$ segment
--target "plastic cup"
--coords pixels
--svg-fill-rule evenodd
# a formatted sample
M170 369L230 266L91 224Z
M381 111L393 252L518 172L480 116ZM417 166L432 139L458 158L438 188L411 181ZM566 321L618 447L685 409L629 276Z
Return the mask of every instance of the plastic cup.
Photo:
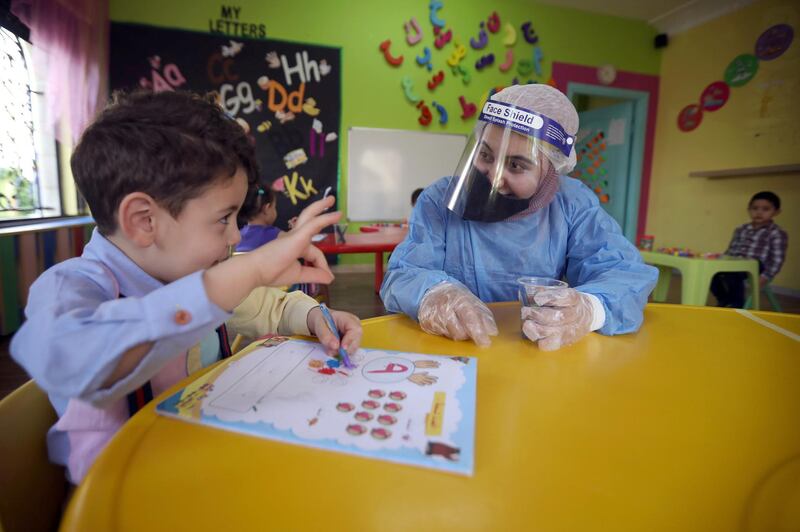
M568 287L567 283L556 279L540 277L521 277L517 279L518 287L518 296L522 307L540 308L540 305L536 304L534 299L537 294L542 291L559 289ZM521 336L526 339L525 335L521 328ZM520 325L522 329L522 314Z
M524 306L535 308L539 308L534 299L535 295L542 291L569 287L567 283L556 279L541 277L521 277L517 279L518 287L518 294L520 302Z

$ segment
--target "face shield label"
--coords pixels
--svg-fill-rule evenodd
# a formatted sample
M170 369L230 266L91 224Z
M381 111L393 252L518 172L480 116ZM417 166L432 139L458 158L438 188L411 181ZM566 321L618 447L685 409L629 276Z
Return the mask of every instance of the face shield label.
M478 120L488 123L511 129L519 133L547 142L561 151L565 156L569 156L574 144L574 136L569 135L557 122L543 115L521 108L495 101L486 101Z

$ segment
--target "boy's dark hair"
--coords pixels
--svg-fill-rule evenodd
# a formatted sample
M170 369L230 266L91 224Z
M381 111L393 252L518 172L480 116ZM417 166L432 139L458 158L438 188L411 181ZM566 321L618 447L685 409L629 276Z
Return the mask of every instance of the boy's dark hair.
M269 186L258 185L249 187L245 201L239 212L237 218L237 222L240 228L249 223L251 219L255 217L260 212L264 205L271 204L276 200L275 195Z
M196 197L218 180L232 177L240 166L247 175L249 188L258 181L258 167L254 148L242 127L229 117L212 101L192 93L167 91L158 93L139 91L127 94L116 92L111 102L84 133L71 158L72 171L78 188L90 207L100 233L107 235L117 230L116 214L123 198L134 191L148 194L174 217L178 216L187 201Z
M759 200L765 200L771 203L775 209L779 211L781 202L779 197L774 193L770 191L762 191L755 194L751 199L748 206L752 205L754 201Z
M415 205L416 202L421 193L422 193L424 189L422 188L418 188L412 192L411 196L411 200L412 206Z

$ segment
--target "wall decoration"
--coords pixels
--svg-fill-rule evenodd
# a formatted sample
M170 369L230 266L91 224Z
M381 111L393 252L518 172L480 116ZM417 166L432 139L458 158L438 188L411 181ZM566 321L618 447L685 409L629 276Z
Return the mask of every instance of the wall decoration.
M411 46L417 44L423 37L423 35L419 25L416 19L416 17L412 17L408 22L404 23L404 29L406 33L406 42Z
M513 47L516 43L517 35L516 30L512 24L506 22L505 29L505 35L503 43L506 47Z
M433 67L431 63L431 51L429 47L424 47L422 56L417 56L416 59L417 64L421 66L425 66L430 72Z
M450 56L447 60L447 64L453 67L457 66L463 59L467 53L467 49L462 45L457 42L459 41L454 41L454 49Z
M775 59L783 54L791 45L793 38L793 27L787 24L779 24L771 27L764 31L758 39L755 46L755 55L759 60L767 61Z
M432 91L439 85L443 82L444 78L444 72L440 70L437 74L435 74L432 78L427 84L428 89Z
M712 83L705 88L701 95L699 105L690 105L681 110L678 117L678 126L681 131L691 131L698 127L702 119L702 111L715 111L721 108L727 101L730 95L730 89L744 86L755 77L759 69L759 60L769 61L780 57L790 46L793 40L793 28L786 24L779 24L770 27L761 34L754 45L755 55L746 53L735 57L724 71L724 81L719 81ZM762 98L762 103L760 113L762 117L766 114L766 108L770 99L766 93Z
M443 125L447 123L448 119L448 115L446 109L442 106L437 103L438 102L433 101L432 104L437 110L440 116L440 118L439 122Z
M758 70L758 60L754 55L748 54L743 54L736 57L727 67L724 74L724 81L731 87L739 87L744 85L750 81L756 74Z
M266 28L264 24L259 24L242 21L241 18L242 6L222 5L220 9L220 18L208 20L209 33L239 37L262 38L266 38Z
M413 93L413 83L410 77L406 76L402 78L401 83L404 93L408 101L415 104L421 99Z
M387 39L380 44L379 48L383 53L386 60L391 66L396 67L401 65L403 61L404 57L401 55L397 57L392 56L390 50L391 44L391 40Z
M476 61L475 66L476 70L480 71L494 63L494 54L488 54L483 56Z
M700 124L702 120L702 110L700 106L696 104L691 104L680 111L678 118L678 126L681 131L687 132L696 129Z
M513 50L509 49L506 53L506 58L505 62L498 67L501 72L505 72L509 70L513 66L514 62L514 57Z
M521 28L523 37L527 43L532 44L536 44L538 41L538 37L536 33L532 27L532 23L529 21L522 24Z
M454 76L458 77L460 76L464 85L468 85L471 81L471 77L468 70L466 70L462 65L458 65L451 68L451 72L452 72Z
M487 21L487 29L492 33L496 33L499 31L501 23L500 18L495 10L489 17Z
M437 35L434 44L436 48L440 50L447 44L451 41L452 37L452 30L449 29L445 32L441 32L437 26L434 30L434 34Z
M470 44L473 49L478 50L485 48L488 43L488 35L484 28L485 24L484 22L480 22L480 29L479 34L477 39L473 38L470 39Z
M283 193L278 195L279 226L286 228L286 221L297 214L310 202L321 197L320 191L337 186L339 161L339 147L331 144L337 140L341 113L341 61L339 48L280 41L243 38L232 39L227 36L122 23L110 23L109 82L111 90L141 87L157 91L181 89L215 94L219 105L248 132L255 144L263 183L271 183Z
M449 113L442 97L437 97L437 102L426 105L414 89L425 84L430 92L435 92L445 79L445 69L440 69L441 61L445 60L454 79L467 86L487 72L491 72L496 62L500 73L508 72L515 76L509 85L519 83L519 79L527 79L527 83L537 83L531 76L543 77L545 72L543 49L539 45L539 38L530 19L519 25L509 21L503 21L498 11L491 11L484 20L477 21L478 31L469 35L457 34L453 28L447 28L442 13L444 5L442 0L429 0L428 11L432 32L428 33L419 26L418 17L409 17L403 21L403 41L400 47L391 48L396 35L390 35L380 45L380 50L390 67L402 69L403 57L402 46L414 47L422 43L420 52L414 52L412 63L436 74L423 80L418 74L406 71L401 74L400 81L404 97L417 122L424 127L430 127L433 108L438 113L440 126L447 125ZM473 103L466 94L458 99L462 120L475 119L477 108L483 103L481 99ZM510 49L517 43L517 31L521 31L524 39L522 51ZM507 48L503 55L496 47L501 44ZM555 87L555 82L551 79L546 82ZM490 51L492 43L496 48Z
M446 22L438 16L438 11L443 7L443 3L439 0L431 0L429 5L430 21L434 27L443 28Z
M459 101L462 108L462 113L461 118L466 119L474 116L477 110L477 106L473 103L467 101L463 95L459 97Z
M707 86L701 95L700 105L704 111L715 111L724 106L728 99L730 94L730 88L725 82L717 81Z
M604 85L611 85L615 80L617 75L616 68L612 65L607 64L597 67L597 78L600 83Z
M599 131L591 138L584 137L585 142L581 141L576 146L576 166L570 176L580 180L590 188L597 196L600 202L604 204L610 202L610 196L608 192L608 181L607 170L603 167L606 160L603 155L606 149L606 140L604 131Z
M431 123L432 119L432 114L428 106L423 102L425 101L420 101L416 106L420 111L420 116L417 121L423 126L427 126Z

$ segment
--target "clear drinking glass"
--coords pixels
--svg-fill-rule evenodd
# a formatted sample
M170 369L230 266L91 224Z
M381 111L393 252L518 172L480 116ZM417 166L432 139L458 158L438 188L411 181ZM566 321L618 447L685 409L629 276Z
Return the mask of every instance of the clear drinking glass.
M567 283L556 279L541 277L521 277L517 279L518 287L518 296L520 301L523 306L534 307L538 307L534 300L535 295L541 291L546 290L550 290L569 287Z

